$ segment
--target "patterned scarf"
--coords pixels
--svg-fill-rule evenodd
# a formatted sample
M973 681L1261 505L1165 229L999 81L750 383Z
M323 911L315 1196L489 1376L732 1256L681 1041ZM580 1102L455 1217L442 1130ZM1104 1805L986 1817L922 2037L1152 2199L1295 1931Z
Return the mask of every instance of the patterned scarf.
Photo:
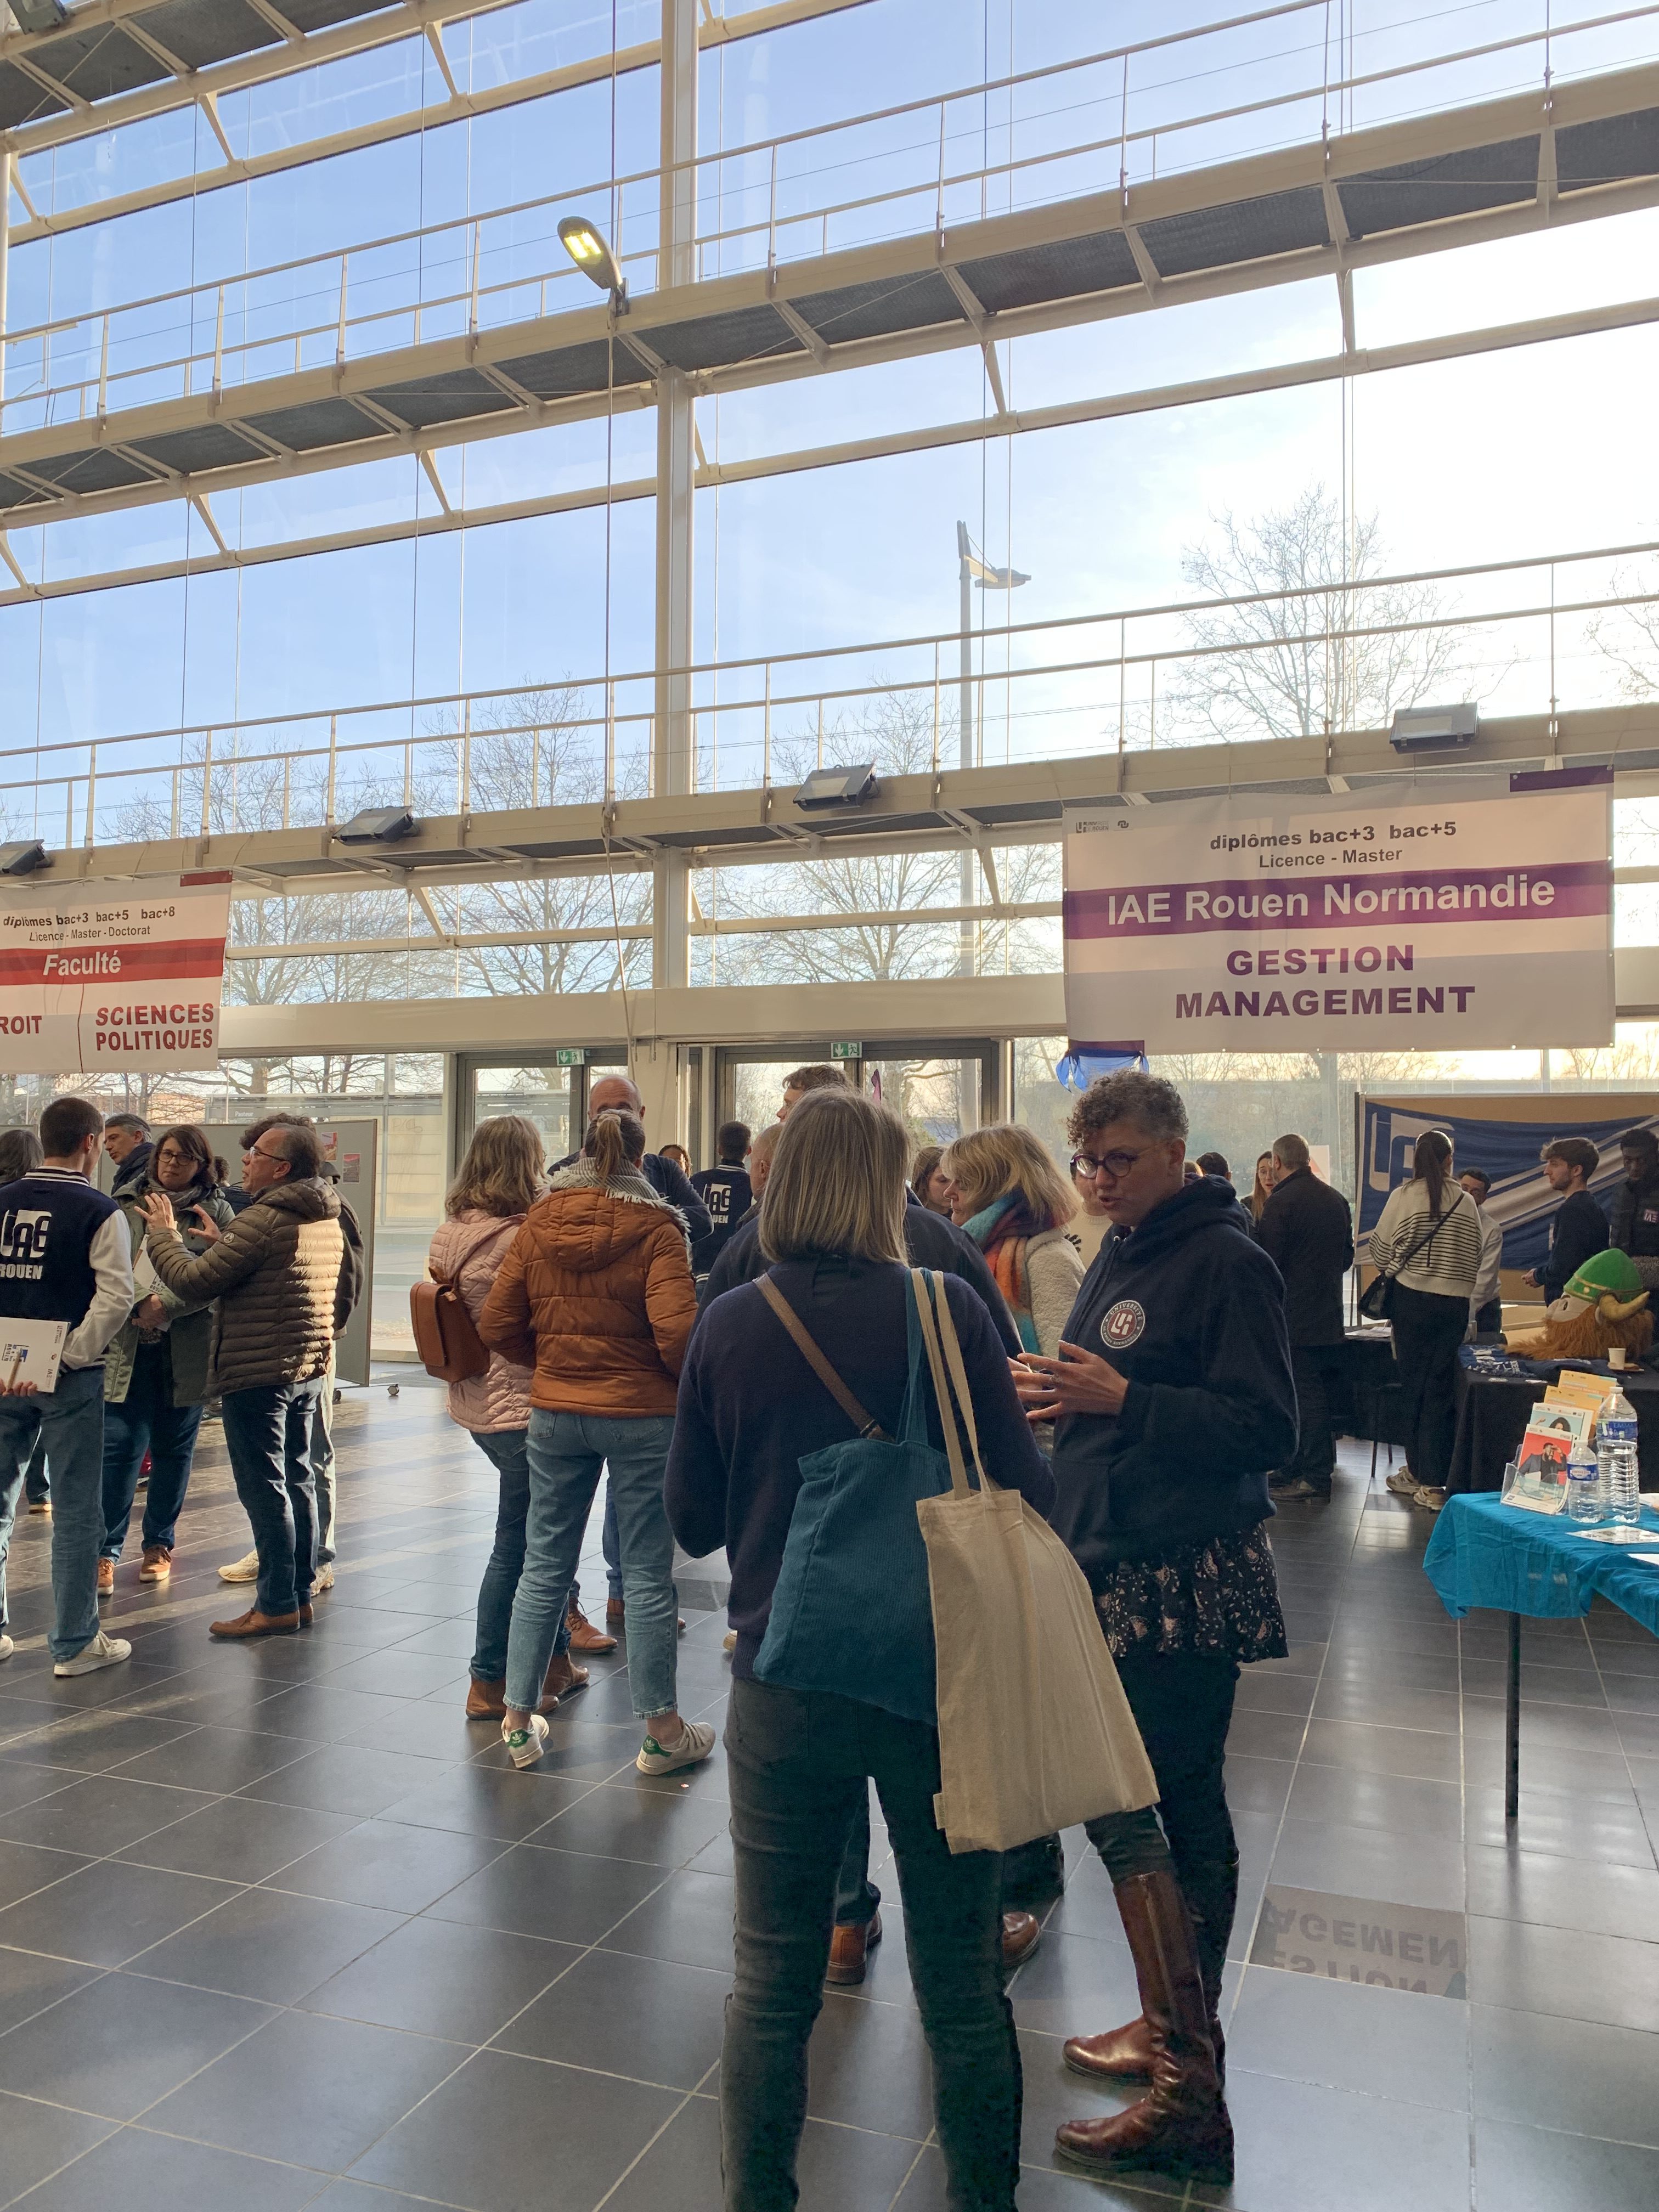
M679 1224L683 1233L687 1233L687 1225L682 1212L658 1193L637 1166L626 1166L607 1179L600 1175L593 1160L580 1153L569 1165L550 1176L548 1189L585 1188L601 1189L613 1198L632 1203L650 1205L665 1212Z
M1041 1347L1031 1310L1024 1247L1031 1230L1030 1211L1023 1194L1018 1189L993 1202L963 1224L965 1231L983 1250L996 1284L1009 1308L1024 1351L1037 1352Z

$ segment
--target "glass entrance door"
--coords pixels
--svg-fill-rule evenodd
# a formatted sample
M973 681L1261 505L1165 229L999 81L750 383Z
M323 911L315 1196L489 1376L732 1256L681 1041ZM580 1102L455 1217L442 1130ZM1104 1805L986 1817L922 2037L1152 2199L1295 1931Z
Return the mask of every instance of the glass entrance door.
M573 1133L582 1127L586 1071L556 1066L550 1059L464 1057L459 1070L458 1158L478 1122L501 1115L517 1114L531 1121L542 1134L550 1165L568 1155L576 1146Z

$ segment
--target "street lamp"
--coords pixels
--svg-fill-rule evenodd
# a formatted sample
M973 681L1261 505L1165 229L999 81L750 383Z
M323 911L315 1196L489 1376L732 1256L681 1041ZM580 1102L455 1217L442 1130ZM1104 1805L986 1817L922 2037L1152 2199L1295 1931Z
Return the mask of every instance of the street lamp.
M975 765L972 647L974 589L1012 592L1031 580L1030 575L1012 568L996 568L984 561L975 550L966 523L959 520L957 526L960 593L959 694L959 763L964 770ZM974 969L975 927L965 917L962 921L958 973L970 975ZM973 903L973 854L965 852L961 863L960 903L965 907Z
M558 237L574 263L599 287L611 295L619 313L627 308L628 284L611 248L596 225L585 216L573 215L561 219L557 226Z

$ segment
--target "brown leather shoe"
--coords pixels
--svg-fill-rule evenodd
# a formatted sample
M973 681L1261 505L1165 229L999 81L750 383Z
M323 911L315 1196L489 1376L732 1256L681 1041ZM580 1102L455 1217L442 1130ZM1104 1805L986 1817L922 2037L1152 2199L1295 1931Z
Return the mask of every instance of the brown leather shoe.
M97 1575L96 1591L100 1599L113 1595L115 1561L100 1556L97 1563Z
M1144 2080L1151 2075L1155 2056L1152 2027L1143 2015L1119 2027L1091 2037L1073 2037L1064 2043L1062 2056L1067 2068L1090 2078L1109 2080Z
M615 1651L617 1640L615 1636L605 1633L588 1621L579 1605L573 1603L568 1609L569 1650L585 1656L605 1656Z
M297 1610L300 1623L302 1627L310 1627L313 1623L313 1611L312 1604L308 1600L299 1604Z
M170 1576L173 1554L171 1547L161 1544L143 1546L143 1559L138 1578L141 1583L155 1583L167 1581Z
M304 1613L308 1613L309 1607L279 1616L267 1616L255 1607L240 1616L209 1624L210 1636L218 1640L247 1640L274 1635L298 1633L304 1624Z
M606 1627L620 1629L623 1626L625 1620L625 1601L608 1597L605 1610Z
M1152 2051L1149 2094L1137 2103L1108 2117L1064 2124L1056 2133L1055 2149L1062 2161L1103 2176L1137 2167L1218 2185L1233 2179L1233 2133L1219 2081L1192 1921L1172 1871L1133 1875L1114 1887L1134 1964Z
M505 1714L505 1679L483 1681L475 1679L470 1679L465 1709L465 1719L501 1720Z
M550 1661L544 1677L540 1711L545 1715L552 1712L562 1699L587 1686L590 1680L589 1669L573 1664L568 1654L555 1656Z
M827 1985L855 1987L866 1979L868 1953L880 1942L883 1930L878 1909L866 1924L838 1924L833 1929L830 1956L825 1978Z
M1042 1926L1036 1916L1025 1911L1017 1910L1006 1912L1001 1916L1001 1950L1003 1972L1011 1972L1032 1955L1041 1942Z

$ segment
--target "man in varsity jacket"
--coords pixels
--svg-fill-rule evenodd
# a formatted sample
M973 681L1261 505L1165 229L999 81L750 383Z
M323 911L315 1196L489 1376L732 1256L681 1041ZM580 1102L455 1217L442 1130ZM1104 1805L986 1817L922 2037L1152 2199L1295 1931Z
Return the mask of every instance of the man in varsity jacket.
M39 1440L44 1439L52 1475L53 1511L52 1568L55 1621L46 1643L58 1677L87 1674L129 1658L131 1644L108 1636L98 1626L96 1575L102 1533L103 1362L106 1349L135 1304L130 1231L116 1202L96 1189L91 1180L103 1144L103 1116L88 1100L71 1097L55 1099L42 1112L39 1127L44 1164L0 1188L0 1337L7 1318L62 1322L69 1326L55 1389L42 1395L31 1383L9 1392L0 1372L0 1661L12 1654L5 1626L4 1562L24 1471Z

